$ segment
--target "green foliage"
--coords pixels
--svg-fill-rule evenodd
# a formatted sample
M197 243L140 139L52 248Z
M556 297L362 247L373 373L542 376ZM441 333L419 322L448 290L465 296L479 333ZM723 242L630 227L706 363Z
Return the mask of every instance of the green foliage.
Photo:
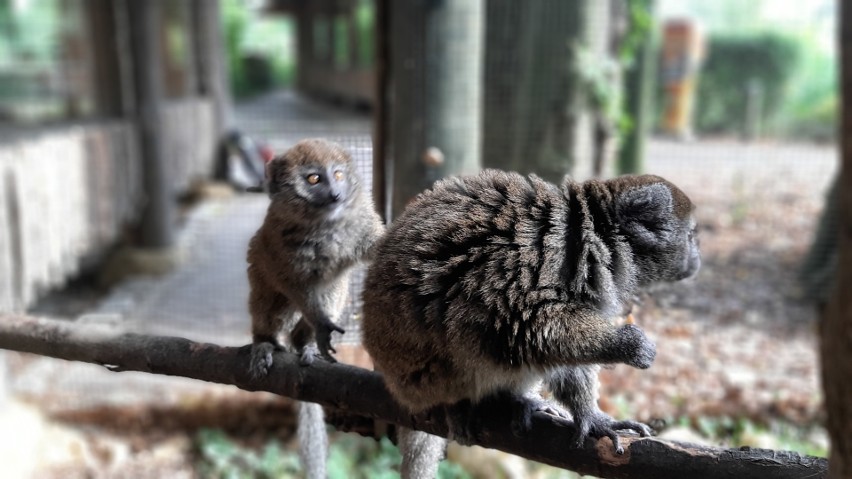
M628 28L621 42L618 52L619 59L623 66L628 69L632 67L638 52L644 43L653 34L654 20L651 10L652 8L653 0L627 0L628 16Z
M224 433L218 430L201 430L194 439L199 456L197 464L199 476L212 479L237 479L295 477L300 471L300 467L298 457L295 453L283 450L277 441L269 441L259 453L248 448L237 445Z
M259 451L238 444L221 431L204 429L195 436L195 448L198 454L196 466L200 477L216 479L283 478L304 477L297 452L282 448L276 439L269 441ZM379 441L354 435L336 434L330 446L327 473L329 479L396 479L400 477L399 471L401 456L396 446L385 437ZM437 479L469 479L470 475L457 464L443 460L438 469Z
M336 68L342 70L349 68L350 56L349 49L351 44L350 41L348 17L341 15L334 18L333 25L334 33L333 58L333 62Z
M291 17L265 16L248 8L243 0L224 0L222 4L222 17L227 57L232 93L237 97L244 97L276 87L289 86L295 78L294 21Z
M360 66L372 66L374 62L375 50L375 3L371 0L359 0L358 4L355 11L355 25L358 42L357 61Z
M828 452L827 443L818 439L824 436L824 431L816 426L798 426L782 421L774 421L768 424L760 424L746 418L724 417L700 417L693 419L681 418L672 422L682 427L691 428L712 442L718 442L728 447L740 447L744 446L757 447L794 451L803 454L820 457L827 457Z
M241 45L248 22L248 12L239 0L223 0L222 5L222 18L228 69L232 91L236 97L244 95L249 89L245 76L241 58Z
M398 477L398 473L394 472L401 459L396 447L388 440L383 438L380 442L352 436L343 436L332 445L329 456L328 469L328 475L329 479L363 478L372 477L383 479Z
M619 62L615 60L601 57L585 46L575 45L574 54L576 59L575 71L581 86L586 89L593 111L607 119L613 125L622 126L623 121L630 122L629 118L624 115L622 105L623 99L620 84L613 81L617 71L620 67Z
M828 141L836 139L839 107L839 99L837 79L838 62L836 57L820 47L814 32L809 32L801 36L800 45L804 53L801 57L800 65L791 81L790 95L783 108L782 132L788 137Z
M79 26L77 18L67 16L63 18L60 6L57 2L40 0L27 2L14 2L10 0L0 0L0 65L12 63L24 60L35 63L52 62L56 60L58 55L57 42L63 27L70 30Z
M786 33L768 32L731 35L712 35L709 39L709 53L700 75L697 94L695 122L698 131L708 133L731 133L744 131L746 114L749 101L748 94L749 85L756 85L762 92L762 98L759 102L758 118L771 131L777 128L780 109L787 97L789 84L797 67L800 52L796 40Z
M402 459L397 447L387 438L383 438L379 441L352 435L342 435L331 445L328 466L328 479L395 479L399 477L399 469ZM437 479L466 479L470 477L459 465L448 461L442 461L438 468Z

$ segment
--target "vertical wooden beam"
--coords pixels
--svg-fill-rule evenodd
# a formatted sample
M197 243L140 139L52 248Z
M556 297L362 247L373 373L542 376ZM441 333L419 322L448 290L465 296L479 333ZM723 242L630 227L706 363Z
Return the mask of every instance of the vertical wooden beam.
M539 0L527 2L512 0L487 0L487 36L484 85L486 95L483 134L483 166L529 173L533 172L552 182L560 182L566 173L586 178L592 174L592 128L586 81L580 77L580 52L595 58L603 54L602 42L608 37L609 0Z
M184 34L188 45L186 63L184 66L184 79L183 91L184 96L194 97L200 95L200 57L199 41L201 37L199 29L198 7L197 0L184 0L180 3L184 26L183 36ZM217 7L219 2L205 2Z
M220 2L208 0L193 0L192 11L193 22L195 26L194 32L197 66L198 92L211 98L214 105L214 111L217 133L221 134L232 126L233 118L232 107L232 98L230 93L226 51L222 24Z
M115 25L115 43L117 50L117 58L118 78L120 94L120 116L125 117L135 116L136 104L133 51L130 29L130 8L128 4L131 0L111 0L113 5L113 21Z
M632 63L625 72L625 109L632 121L632 126L623 139L619 154L617 170L619 174L640 173L643 169L645 145L650 129L653 116L653 108L652 103L656 78L655 72L656 63L655 34L656 24L654 23L637 49ZM643 0L644 7L654 22L653 12L655 0Z
M375 38L374 45L375 51L374 57L375 89L373 112L373 197L378 211L387 224L392 219L392 211L390 202L393 170L391 160L387 152L388 135L389 107L387 96L389 92L390 31L389 27L391 0L375 0Z
M85 4L91 27L92 36L91 41L93 50L95 70L94 74L95 86L95 108L98 115L107 117L118 116L123 112L123 107L119 63L119 44L117 36L115 9L117 4L109 0L95 0Z
M852 297L849 293L852 289L852 6L847 2L839 2L841 79L842 110L840 130L841 146L841 164L839 196L840 227L838 272L832 295L822 317L821 338L822 380L828 417L826 424L829 433L831 446L829 468L829 477L835 479L852 478L852 382L852 353Z
M315 49L313 41L313 31L315 18L312 3L299 3L295 11L296 24L297 44L296 79L296 88L303 93L310 91L310 84L311 72L314 66L316 60L314 55Z
M160 28L162 0L132 1L127 2L133 59L133 73L136 92L137 119L142 157L143 186L147 201L142 212L140 246L155 249L172 247L174 240L175 200L172 193L172 183L168 175L168 167L164 152L163 137L160 131L164 98L162 51Z
M358 4L357 0L348 0L346 3L345 14L348 27L348 54L349 58L348 63L348 70L352 71L360 69L364 67L361 63L359 55L360 47L360 39L358 34L357 21L357 10Z
M391 51L390 78L393 102L390 106L390 134L393 162L392 175L392 215L398 215L413 197L436 180L447 175L473 173L480 168L481 105L484 19L484 0L412 0L392 3L390 13Z
M336 40L336 34L335 23L337 12L335 0L321 0L320 4L322 14L327 18L327 29L326 33L328 46L324 60L327 70L333 70L335 66Z

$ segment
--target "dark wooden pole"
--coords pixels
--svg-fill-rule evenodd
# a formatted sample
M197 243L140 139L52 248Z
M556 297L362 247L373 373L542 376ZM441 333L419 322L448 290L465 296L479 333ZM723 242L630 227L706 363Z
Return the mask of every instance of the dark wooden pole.
M821 328L822 366L823 386L828 417L826 424L831 442L829 477L837 479L852 477L852 381L852 299L852 248L852 6L847 2L840 2L840 41L842 110L840 130L841 146L841 164L839 196L839 262L834 290L823 315Z
M390 55L389 76L392 102L389 106L390 154L393 159L391 169L385 171L392 183L392 215L397 216L414 196L437 180L447 175L473 173L480 169L480 155L482 64L484 0L412 0L403 2L390 2Z
M198 93L209 96L214 105L215 125L217 134L223 134L232 124L232 100L229 87L227 68L227 57L222 26L220 2L207 0L194 0L192 6L195 28L197 69L198 75Z
M389 87L390 39L389 20L391 0L375 0L375 9L376 13L374 31L375 39L374 46L375 50L373 68L375 75L375 98L373 109L373 196L377 210L385 222L389 222L392 217L391 204L392 175L393 171L391 159L388 154L389 130Z
M652 121L652 99L656 77L655 72L656 63L654 29L653 25L638 47L632 62L625 71L625 109L632 122L632 128L625 134L619 154L617 170L619 174L629 174L641 173L643 166L645 145ZM654 0L640 0L648 13L653 19Z
M162 50L160 31L162 0L128 1L127 2L133 59L133 74L136 93L137 120L142 156L143 184L146 200L142 215L140 246L148 248L167 248L173 246L175 235L174 225L175 203L172 192L172 182L168 175L168 167L164 152L163 137L161 130L163 104L164 100Z
M488 0L484 86L485 91L483 147L483 166L528 173L535 173L552 182L560 182L567 173L583 178L591 176L593 169L591 109L587 98L589 87L581 74L580 54L604 55L603 41L608 35L609 0L541 0L526 2L511 0Z
M122 98L119 59L119 50L116 20L116 3L108 0L97 0L84 4L91 23L91 30L94 54L95 80L96 87L95 101L98 114L107 117L116 117L122 114Z

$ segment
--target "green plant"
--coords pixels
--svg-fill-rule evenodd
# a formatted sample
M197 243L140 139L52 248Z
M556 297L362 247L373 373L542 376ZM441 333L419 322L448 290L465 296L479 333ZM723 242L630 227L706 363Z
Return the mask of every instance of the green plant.
M282 449L277 441L270 441L258 452L246 447L241 446L232 441L224 432L217 430L205 429L198 432L195 438L195 444L199 457L197 464L199 475L206 478L215 479L269 478L290 477L296 476L301 471L297 454Z
M775 31L757 33L735 34L715 34L710 36L708 43L708 55L699 75L695 113L696 128L699 132L732 134L744 131L747 127L746 120L749 101L758 101L757 119L771 132L777 129L780 107L788 97L790 81L797 67L800 53L796 40L789 34ZM753 94L749 97L750 87Z
M371 0L359 0L355 12L355 27L358 41L357 61L358 65L366 67L372 66L374 62L375 50L375 3Z
M297 452L285 449L274 439L267 442L259 449L240 445L220 430L204 429L195 434L194 443L198 457L196 465L200 477L215 479L284 478L301 477L303 473ZM387 438L377 440L348 434L332 434L326 473L330 479L398 479L401 457L396 446ZM438 479L469 479L470 475L457 464L443 460L438 469Z
M399 467L402 459L396 446L388 438L383 438L379 441L352 435L341 435L331 444L328 468L328 478L333 479L390 479L399 477ZM438 468L437 479L466 479L470 477L459 465L448 461L442 461Z
M824 430L818 426L795 425L784 421L773 421L764 424L753 421L747 418L725 416L719 417L710 417L702 416L695 418L682 417L667 422L683 427L690 428L697 432L711 442L723 444L727 447L740 447L744 446L759 447L769 447L773 449L795 451L803 454L826 458L828 452L826 442L819 439L824 436Z
M800 47L802 52L800 65L790 83L790 95L782 110L782 131L788 137L823 141L830 141L836 139L839 107L839 97L837 79L838 59L820 43L815 32L806 31L800 35Z
M250 9L240 0L225 0L222 5L222 18L228 66L232 92L236 98L244 97L267 90L271 88L291 85L295 76L295 23L292 17L265 17Z
M240 0L223 0L222 5L222 27L224 32L228 71L233 94L238 97L246 94L249 89L244 73L241 48L243 39L248 23L248 12Z

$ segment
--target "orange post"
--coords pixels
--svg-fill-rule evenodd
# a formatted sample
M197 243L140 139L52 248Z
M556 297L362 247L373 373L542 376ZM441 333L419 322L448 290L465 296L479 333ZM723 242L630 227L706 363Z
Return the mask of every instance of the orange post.
M662 127L665 132L681 138L688 138L692 136L692 113L699 68L704 56L704 38L697 24L693 21L680 19L667 21L664 26L662 53L662 71L661 78L665 91L665 103Z

